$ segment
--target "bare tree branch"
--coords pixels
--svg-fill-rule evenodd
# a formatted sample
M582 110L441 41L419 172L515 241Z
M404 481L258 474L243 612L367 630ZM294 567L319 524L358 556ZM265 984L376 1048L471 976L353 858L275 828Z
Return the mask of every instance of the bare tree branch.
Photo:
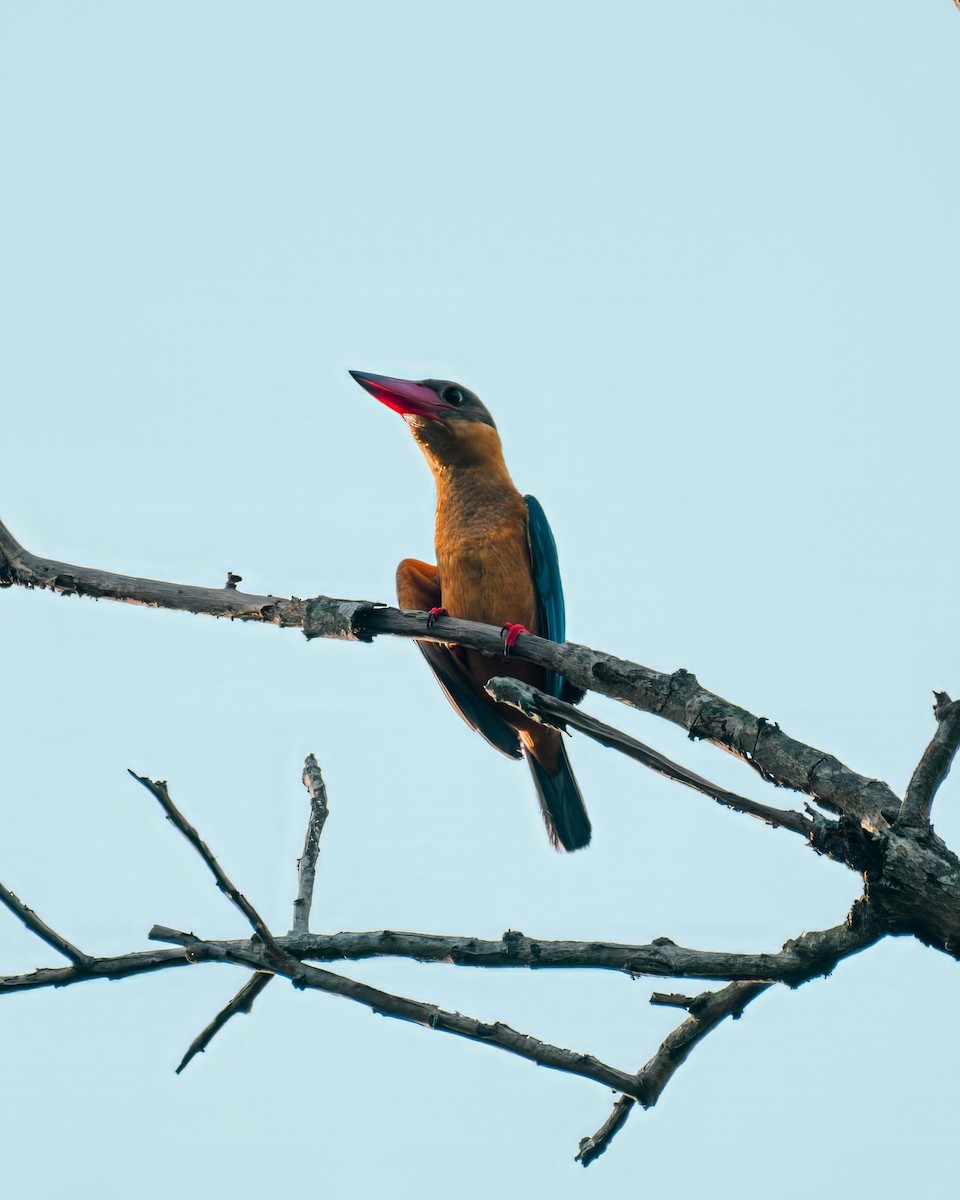
M92 960L88 966L34 971L28 975L0 977L0 994L50 987L60 987L97 978L117 979L153 970L213 961L227 962L274 975L284 975L300 988L315 989L356 1001L382 1016L394 1017L504 1050L542 1066L586 1078L627 1094L634 1094L637 1078L591 1056L555 1046L517 1031L502 1022L488 1023L426 1003L403 997L298 962L295 973L285 965L275 967L264 946L254 943L205 943L194 938L187 950L169 950ZM253 989L251 985L237 993L234 1006L229 1004L194 1042L181 1064L180 1070L241 1007Z
M310 797L310 809L303 853L298 863L299 890L293 908L293 933L307 933L315 879L315 869L320 837L328 814L327 793L319 767L313 754L308 754L303 773L303 782ZM177 1074L181 1073L196 1054L203 1052L217 1034L231 1018L239 1013L249 1014L256 999L274 976L272 972L256 972L193 1041L177 1068ZM240 577L230 574L227 586L234 588Z
M587 1166L604 1152L612 1139L623 1126L636 1102L646 1109L656 1104L673 1075L695 1047L728 1016L738 1019L746 1006L773 985L770 981L741 979L716 992L706 992L696 997L653 995L651 1002L686 1008L691 1015L671 1032L638 1075L639 1095L619 1097L606 1121L594 1135L581 1139L577 1160ZM881 935L866 900L856 902L845 924L826 930L807 933L784 946L784 954L795 953L821 966L832 961L833 965L877 940Z
M696 1002L697 998L683 994L675 993L655 993L650 996L650 1004L656 1006L680 1008L688 1011Z
M773 808L718 787L618 730L511 679L492 679L490 694L547 724L572 727L718 802L804 836L815 850L839 860L862 875L866 889L843 925L798 936L774 954L740 954L683 948L664 938L640 947L596 942L540 942L510 930L498 941L389 931L324 935L308 933L319 842L327 812L325 788L313 755L307 759L303 778L312 799L290 935L278 938L223 871L199 835L172 803L165 783L137 776L203 859L220 888L248 920L255 934L249 940L211 940L156 925L150 935L178 948L102 959L89 958L52 930L5 888L0 897L37 935L72 961L68 967L0 978L0 994L209 962L237 965L254 974L189 1047L179 1071L239 1012L246 1012L271 978L280 975L294 984L352 1000L378 1013L494 1046L544 1066L594 1080L621 1093L607 1122L582 1143L578 1157L584 1165L601 1155L634 1106L655 1104L675 1072L702 1038L777 982L795 987L887 935L910 934L960 960L960 861L928 825L932 803L960 745L960 705L937 693L937 731L915 771L903 806L887 784L854 773L832 756L790 738L776 725L708 692L685 669L667 674L582 646L521 634L513 654L563 674L573 683L661 717L733 753L754 768L767 782L806 794L839 818ZM628 975L727 981L727 987L695 996L655 992L651 1002L684 1009L688 1014L636 1075L497 1023L488 1023L380 989L308 963L391 956L480 967L612 969ZM499 629L443 616L428 626L427 616L365 601L246 595L235 590L240 577L231 573L226 589L197 588L120 576L35 558L0 525L0 585L18 585L299 627L308 637L370 640L381 634L459 644L496 658L503 652Z
M557 728L572 726L606 747L616 749L665 777L712 798L720 804L809 838L815 829L815 822L798 812L778 809L735 794L690 771L645 744L581 711L572 705L550 696L522 681L511 677L494 677L486 684L486 690L493 699L516 708L535 721Z
M648 947L537 942L511 930L497 943L380 931L377 935L338 935L336 939L298 932L278 940L222 869L198 833L173 804L165 783L135 776L158 800L169 818L197 851L223 891L249 921L256 937L245 941L209 942L187 933L156 926L150 936L179 944L181 951L111 963L110 975L209 961L233 963L253 971L254 975L190 1046L177 1071L181 1071L237 1012L248 1011L256 996L276 974L286 976L297 988L319 990L360 1003L375 1012L492 1046L547 1067L593 1080L622 1093L611 1116L598 1133L582 1142L578 1159L586 1164L602 1153L637 1101L646 1108L653 1104L693 1047L727 1015L738 1014L745 1004L780 978L794 984L832 969L840 959L865 947L884 933L866 898L857 904L843 927L802 935L776 955L744 956L685 950L662 938ZM665 999L688 1008L689 1016L665 1041L644 1068L634 1076L588 1055L550 1044L498 1022L489 1023L427 1003L391 993L303 962L300 958L361 956L365 954L406 956L475 965L524 965L529 967L594 965L629 973L716 978L721 970L735 981L719 992L690 999L674 996ZM72 983L109 973L95 959L58 971L0 980L0 991ZM310 822L326 806L319 803L321 784L313 774L308 759L308 776L315 790ZM309 902L311 887L301 880L301 892Z
M550 970L584 969L617 971L633 978L643 976L721 981L738 980L762 980L796 985L833 970L838 961L871 945L882 933L873 924L860 919L855 927L846 924L825 932L808 932L775 953L743 953L698 950L679 946L666 937L641 945L595 942L538 940L511 929L498 940L388 930L349 933L292 935L277 939L289 956L317 962L356 961L372 958L396 958L480 968ZM187 947L203 946L216 951L218 960L237 952L249 957L255 948L246 940L201 940L193 934L156 926L149 932L152 939Z
M215 1036L234 1015L241 1014L249 1014L256 998L275 976L273 972L258 971L253 973L228 1004L220 1010L214 1018L194 1040L188 1048L176 1070L179 1075L194 1057L205 1050Z
M183 949L158 949L100 958L92 958L81 965L55 968L41 968L22 975L0 976L0 995L9 994L51 987L58 988L99 979L118 980L173 967L189 966L198 961L226 961L211 947L209 951L202 949L196 958Z
M165 781L153 781L146 777L141 777L132 771L127 772L155 796L168 818L198 853L214 876L217 886L247 919L271 955L279 961L285 961L288 957L279 945L264 920L224 872L196 830L177 809L170 797Z
M262 945L219 943L212 947L213 953L237 964L286 976L299 988L319 990L361 1003L378 1013L491 1045L548 1067L589 1078L633 1095L634 1078L590 1056L557 1047L519 1032L502 1023L488 1024L423 1002L396 995L320 968L305 965L282 948L261 917L227 876L197 832L173 804L164 781L154 781L130 773L157 798L169 819L199 853L214 877L219 888L248 919ZM224 1010L199 1037L206 1045L220 1027L233 1015ZM201 945L191 934L188 953L196 953Z
M587 969L615 971L626 975L723 981L757 979L795 986L812 978L829 973L841 958L868 947L878 935L865 926L842 942L821 941L825 934L807 933L777 953L739 953L698 950L682 947L665 938L646 945L540 940L510 930L497 940L387 930L283 936L276 941L291 958L323 962L392 958L479 968L551 970ZM66 986L101 979L118 980L154 971L206 963L232 964L238 960L258 971L271 969L262 945L249 939L215 940L157 925L149 932L152 939L177 946L176 950L157 949L87 960L79 966L40 969L23 975L0 976L0 993Z
M651 1002L687 1008L690 1016L671 1032L638 1075L640 1095L618 1097L609 1117L594 1135L581 1139L577 1161L587 1166L604 1152L612 1139L623 1126L636 1103L647 1109L656 1104L676 1070L683 1064L695 1046L729 1016L738 1019L746 1006L773 985L770 981L744 979L733 982L719 991L703 993L696 997L653 995ZM845 924L826 930L807 933L785 946L784 953L793 952L822 963L832 959L834 964L877 940L880 935L865 901L860 900L854 907Z
M315 757L312 753L306 757L303 774L303 782L310 798L310 812L302 855L298 862L299 890L293 906L293 923L291 933L308 933L320 840L329 811L326 787Z
M623 1126L637 1101L646 1109L653 1106L680 1065L686 1060L693 1048L728 1016L738 1019L746 1005L773 985L766 983L735 982L715 993L706 993L696 998L697 1010L668 1035L655 1054L639 1073L641 1097L623 1095L617 1099L609 1118L594 1135L581 1139L576 1159L585 1167L605 1152L612 1139Z
M946 692L936 692L934 710L937 728L910 780L897 823L898 830L909 828L922 829L928 826L934 797L949 771L960 744L960 702L952 701Z
M381 1015L418 1024L426 1028L449 1033L501 1049L549 1068L587 1078L627 1094L635 1095L636 1077L604 1063L592 1056L562 1048L521 1033L501 1022L486 1023L459 1013L449 1011L432 1004L394 994L323 969L299 963L291 967L282 962L274 968L263 946L252 942L226 942L206 943L195 940L192 935L185 935L190 941L190 947L200 955L252 968L272 970L278 976L287 976L299 989L313 989L352 1000Z
M899 810L900 800L885 783L858 775L833 756L790 738L776 725L702 688L693 674L683 669L668 674L573 643L558 644L524 633L510 651L513 655L560 672L576 686L602 694L671 721L696 738L709 740L745 761L768 782L809 795L828 810L852 816L870 830L885 829ZM344 600L320 596L308 600L242 594L234 589L200 588L114 574L38 557L25 550L0 523L0 582L146 605L302 628L308 638L333 638L368 641L381 634L460 644L493 656L502 655L500 631L494 627L443 616L428 627L426 613L405 612L376 602Z
M0 901L25 924L29 930L76 965L81 966L91 962L89 956L75 946L45 923L38 915L21 901L15 894L0 883Z

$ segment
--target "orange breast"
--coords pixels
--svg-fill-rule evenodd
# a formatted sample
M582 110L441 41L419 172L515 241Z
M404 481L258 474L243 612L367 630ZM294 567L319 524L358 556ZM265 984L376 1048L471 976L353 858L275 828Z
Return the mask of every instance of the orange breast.
M468 549L464 555L453 554L440 556L439 570L443 605L451 615L499 626L508 623L519 623L536 633L535 603L529 573L510 560L509 556L498 552L488 552L479 555Z
M448 503L438 507L437 536L437 562L443 605L451 615L498 625L510 622L523 624L536 633L536 607L527 540L527 511L522 499L513 489L511 493L473 497L480 504Z

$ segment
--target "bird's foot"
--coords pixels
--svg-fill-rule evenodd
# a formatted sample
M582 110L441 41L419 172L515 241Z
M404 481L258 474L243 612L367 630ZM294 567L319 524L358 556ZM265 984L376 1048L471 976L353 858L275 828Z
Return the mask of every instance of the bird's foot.
M503 654L505 658L509 656L510 651L513 647L521 634L527 634L530 632L524 625L520 624L507 623L502 626L500 633L503 640Z
M441 606L430 608L427 614L427 624L428 628L433 628L438 618L449 615L446 609Z

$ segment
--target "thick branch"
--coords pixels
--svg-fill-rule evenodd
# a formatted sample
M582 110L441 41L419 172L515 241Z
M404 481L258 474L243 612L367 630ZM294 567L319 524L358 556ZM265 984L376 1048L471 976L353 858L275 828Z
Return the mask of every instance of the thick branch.
M524 633L512 649L513 655L562 672L576 687L597 692L664 718L687 730L692 737L708 739L750 764L766 781L807 794L828 809L855 817L871 829L884 828L899 809L899 800L886 784L856 774L834 757L790 738L776 725L703 689L693 675L682 669L669 675L571 642L561 645ZM232 588L208 589L124 576L36 557L28 552L0 524L0 582L220 616L301 627L307 636L369 640L381 634L460 644L496 657L503 652L499 629L443 616L430 628L425 613L405 612L366 601L341 600L320 596L307 601L243 594Z
M616 749L660 774L713 799L723 805L810 838L815 828L814 822L799 812L775 808L735 794L690 771L645 744L581 711L574 706L550 696L517 679L497 676L488 682L485 689L497 701L513 706L535 721L557 728L572 726L606 747Z
M681 668L670 675L572 642L560 644L529 634L521 634L510 654L560 672L576 687L604 695L663 718L685 729L692 738L708 740L742 759L770 783L809 795L825 808L854 817L870 829L884 829L899 809L900 801L886 783L856 774L833 756L788 737L776 723L754 715L702 687L693 674ZM428 628L426 616L382 607L366 609L357 616L357 636L363 638L383 633L468 646L493 657L502 655L503 644L498 628L441 616ZM312 637L308 620L303 631Z
M908 829L921 830L929 826L933 801L937 791L947 775L960 745L960 702L952 701L946 693L935 693L934 713L937 721L937 728L910 780L897 823L898 832Z
M762 980L797 985L816 976L829 973L839 960L867 947L881 934L859 909L857 921L823 932L808 932L775 953L741 953L697 950L676 945L663 937L650 944L630 945L616 943L538 940L511 929L498 940L388 930L350 933L293 935L277 939L284 951L294 958L322 962L379 958L397 958L481 968L578 969L613 970L635 977L641 976L711 980ZM154 939L187 947L198 944L216 947L221 955L250 952L251 942L240 940L199 942L195 935L155 925L149 935Z
M481 968L576 969L611 970L634 976L690 978L708 980L760 980L784 982L790 987L831 971L840 958L867 947L875 936L864 927L842 926L825 934L806 934L777 953L743 954L696 950L678 946L666 938L644 945L590 942L536 940L511 930L498 940L410 932L370 931L348 933L292 935L276 939L284 952L293 958L324 962L378 958L395 958ZM256 969L268 969L267 959L256 957L263 949L249 940L203 940L192 934L158 925L149 932L152 939L178 946L86 960L82 965L41 969L22 975L0 977L0 994L64 986L101 979L118 980L145 973L203 963L233 963L239 958Z

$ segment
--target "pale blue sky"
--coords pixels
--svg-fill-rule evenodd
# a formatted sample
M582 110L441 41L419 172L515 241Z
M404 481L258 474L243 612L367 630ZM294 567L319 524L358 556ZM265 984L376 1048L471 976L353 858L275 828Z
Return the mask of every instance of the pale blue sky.
M960 15L950 1L774 4L112 4L6 4L0 11L0 390L5 402L0 515L34 552L128 572L218 586L232 568L252 591L391 599L396 561L432 552L432 483L401 421L355 387L346 369L461 379L494 411L516 483L544 503L560 545L571 637L668 671L684 665L710 687L901 790L932 729L931 689L960 690L956 489ZM0 593L2 880L70 938L95 953L139 948L154 921L217 937L244 927L125 768L163 778L245 892L279 928L287 927L307 802L298 781L304 754L316 752L332 793L313 923L317 929L403 928L494 937L505 931L759 951L844 917L858 882L787 835L730 815L577 738L570 751L595 824L592 849L565 859L548 849L527 772L495 754L458 722L409 644L308 645L295 633L15 591ZM605 1158L584 1173L571 1157L610 1108L601 1088L277 984L178 1079L172 1072L185 1046L243 979L224 967L10 998L2 1003L4 1172L11 1191L84 1196L262 1195L267 1187L320 1187L327 1196L690 1196L933 1194L952 1180L960 1055L956 964L902 941L844 964L833 979L766 998L697 1051L651 1114L636 1114ZM363 963L355 975L636 1068L677 1018L646 1003L660 982ZM728 785L777 803L747 768L651 719L593 698L587 706ZM57 960L0 912L0 972ZM960 843L960 804L949 782L934 813L939 833Z

